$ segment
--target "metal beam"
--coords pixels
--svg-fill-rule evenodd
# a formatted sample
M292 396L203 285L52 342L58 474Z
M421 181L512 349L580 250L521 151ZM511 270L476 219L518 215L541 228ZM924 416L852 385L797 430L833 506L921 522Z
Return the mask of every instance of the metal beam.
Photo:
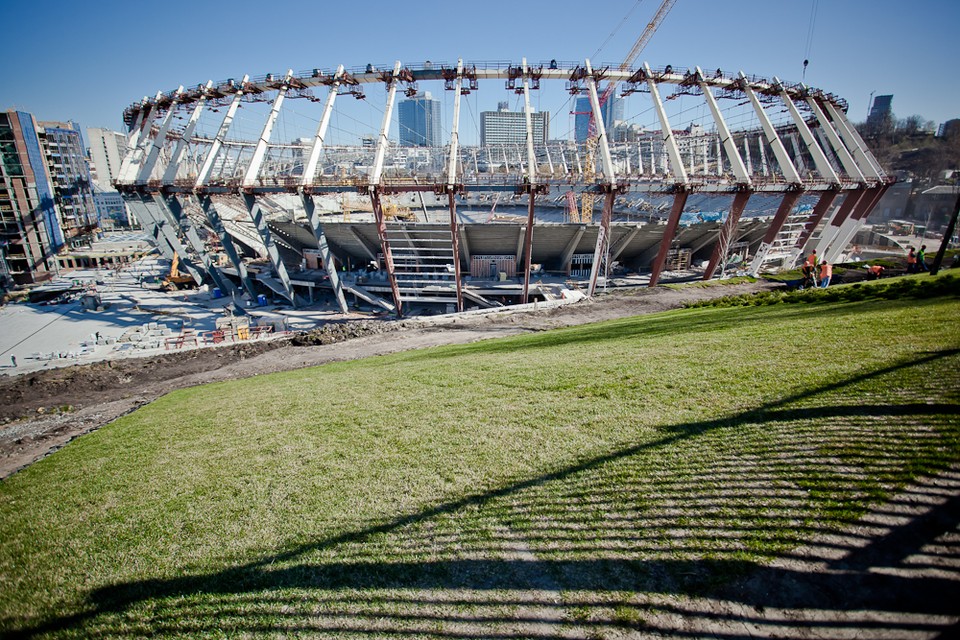
M740 184L751 185L751 179L733 138L719 108L715 98L705 80L701 69L697 66L696 71L700 87L716 124L718 133L734 174ZM716 162L721 163L719 155Z
M571 240L567 244L561 254L560 263L560 269L566 273L569 269L571 264L572 258L581 239L585 233L586 229L586 225L579 225Z
M160 210L165 214L166 218L182 230L193 250L202 262L205 273L223 293L228 294L233 292L234 286L230 281L223 277L196 231L184 213L182 204L175 194L165 196L156 192L152 197Z
M683 164L682 159L662 102L660 97L658 88L648 64L644 62L644 69L646 73L648 85L661 125L664 144L667 148L672 171L678 183L686 187L689 183L686 171ZM685 194L682 201L686 201ZM675 198L675 206L677 201Z
M674 196L674 201L660 245L658 252L651 266L651 275L648 287L652 287L656 286L666 261L667 255L679 224L680 218L684 208L688 195L688 191L678 191Z
M527 304L528 298L532 253L532 242L535 213L535 186L537 177L536 168L536 158L534 150L531 106L529 92L529 78L526 58L522 58L522 82L524 101L524 109L526 128L527 165L527 185L529 189L528 198L528 215L525 235L523 255L523 288L521 302Z
M139 171L135 180L135 184L146 184L149 180L158 159L161 151L166 140L167 133L172 122L176 109L177 104L183 91L182 84L177 90L159 127L156 135L153 139L146 159L143 163Z
M729 248L730 242L736 230L738 223L752 192L747 190L736 193L730 211L719 232L715 247L704 273L703 280L708 280L712 279L721 261L725 258Z
M305 211L315 238L318 243L318 247L323 264L331 283L341 313L345 314L349 311L336 265L322 228L320 217L316 210L315 203L311 194L302 193L301 196Z
M788 265L793 265L796 261L798 257L804 255L808 243L813 233L817 226L825 216L839 194L839 190L830 190L822 193L810 216L805 223L804 229L799 236L788 260Z
M193 278L197 285L201 285L204 279L203 274L193 263L184 247L180 241L176 229L176 225L165 219L163 212L155 201L145 194L140 194L139 199L142 204L142 212L150 223L155 226L155 236L158 232L172 251L177 254L181 266Z
M825 255L828 248L837 236L842 225L853 211L858 202L865 196L865 189L860 189L848 191L842 203L837 211L823 228L817 243L814 248L819 256Z
M227 135L240 103L243 93L243 88L249 77L245 74L238 88L222 121L215 138L208 152L195 183L195 188L201 188L206 184L214 163Z
M780 96L787 107L804 143L807 147L813 159L818 172L821 177L835 185L840 185L840 180L822 149L816 140L787 91L781 86ZM774 78L775 83L780 84L779 79Z
M457 312L462 312L464 307L463 298L462 269L460 259L459 240L460 230L456 206L455 193L457 181L457 159L459 151L459 124L461 95L463 75L463 61L459 58L457 66L454 90L454 109L452 125L450 149L447 172L447 191L450 216L450 228L457 300Z
M834 241L828 251L824 254L824 258L831 264L837 260L840 255L862 226L868 216L883 196L890 185L882 184L868 189L855 211L841 227Z
M380 248L367 241L367 239L362 236L355 225L349 225L348 229L351 234L357 241L360 246L367 254L371 261L376 263L378 260L377 250Z
M759 100L747 80L742 70L739 74L744 92L748 97L756 113L767 140L773 151L786 181L792 184L801 185L803 181L789 157L784 146ZM762 144L760 148L762 154Z
M333 81L329 89L327 98L310 153L301 178L301 187L305 187L313 184L316 169L323 146L324 140L340 85L341 85L344 71L343 65L339 65L334 75Z
M387 89L387 101L381 128L377 143L373 168L370 175L369 185L372 187L379 185L381 180L386 150L389 145L388 132L392 117L392 112L394 107L397 85L397 80L401 67L401 62L397 60ZM399 314L400 307L398 303L397 309Z
M857 182L865 182L864 176L856 162L837 134L829 120L818 102L813 96L809 96L806 100L819 124L822 132L824 133L835 152L844 170L851 179Z
M242 285L252 300L256 299L257 293L255 288L240 255L235 248L231 237L227 231L219 214L214 204L209 196L198 196L199 203L211 227L219 237L223 248L229 259L236 269Z
M458 243L459 237L459 226L454 191L448 191L448 200L450 216L450 228L452 247L452 252L457 301L457 308L458 312L463 312L463 297L462 270Z
M613 243L609 252L611 261L617 260L621 254L640 231L643 225L638 224L615 243Z
M274 270L284 289L288 299L293 307L297 306L296 297L287 270L280 257L278 249L269 230L265 214L255 195L249 194L243 194L243 200L252 221L266 249L268 257Z
M162 96L162 92L158 91L153 103L141 109L140 114L139 126L128 141L129 150L121 163L116 182L120 184L132 184L135 180L143 156L149 143L153 120L160 115L155 103Z
M277 94L266 120L249 165L242 181L241 185L248 188L256 185L259 172L265 157L273 127L279 115L286 94L289 89L289 82L293 74L292 70L288 70L287 74Z
M587 295L592 298L595 293L597 281L602 264L608 270L609 229L615 193L611 190L606 195L601 219L601 223L598 229L598 237L595 249Z
M454 91L454 105L450 149L447 168L447 187L449 192L452 192L457 182L457 173L456 171L459 146L459 132L458 134L460 111L461 95L463 75L463 63L462 59L458 59Z
M883 170L868 149L862 139L840 109L830 102L824 102L823 106L833 121L837 131L843 139L847 147L851 152L855 161L866 178L881 181L885 176Z
M161 184L166 185L173 185L175 181L178 170L184 154L193 137L197 124L208 99L208 93L213 85L213 81L208 81L201 95L198 99L185 128L175 146L161 180Z
M749 271L751 276L756 277L773 243L783 226L796 203L802 195L802 191L799 190L785 193L778 209L772 221L765 234L750 266Z
M615 184L616 178L604 123L596 87L596 83L590 61L586 58L585 65L587 73L585 79L597 134L597 143L601 153L601 163L608 184Z
M378 187L371 187L370 193L376 224L379 239L384 256L384 260L394 302L397 317L401 317L403 312L401 297L397 280L396 273L389 241L386 232L386 226Z

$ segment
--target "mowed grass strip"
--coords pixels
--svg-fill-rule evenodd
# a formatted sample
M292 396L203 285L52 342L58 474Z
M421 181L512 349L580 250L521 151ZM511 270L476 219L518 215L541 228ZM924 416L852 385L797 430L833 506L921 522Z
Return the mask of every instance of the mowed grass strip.
M432 635L490 633L508 626L542 602L503 594L559 592L578 596L560 605L557 625L580 625L603 617L607 601L591 613L591 593L700 593L823 532L837 529L911 479L960 462L960 333L956 330L957 298L684 310L500 340L412 352L177 391L73 443L0 484L0 629L78 636L96 635L284 633Z

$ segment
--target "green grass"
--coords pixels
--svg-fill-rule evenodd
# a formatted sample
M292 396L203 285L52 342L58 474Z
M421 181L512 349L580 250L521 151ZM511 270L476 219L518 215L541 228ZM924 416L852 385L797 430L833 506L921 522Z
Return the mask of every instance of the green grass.
M211 636L312 634L336 636L470 637L516 630L518 621L556 618L555 629L594 636L649 624L642 600L650 594L703 595L822 532L837 530L920 474L934 473L960 461L960 338L956 295L938 297L684 310L494 341L418 351L177 391L73 443L0 484L0 630L64 637L168 635Z

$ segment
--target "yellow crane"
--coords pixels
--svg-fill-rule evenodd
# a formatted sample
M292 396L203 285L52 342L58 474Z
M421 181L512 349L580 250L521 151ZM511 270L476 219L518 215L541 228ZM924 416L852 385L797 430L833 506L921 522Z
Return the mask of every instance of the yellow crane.
M619 70L624 71L630 68L633 63L652 37L677 0L663 0L657 11L620 65ZM598 142L596 127L595 115L591 109L588 130L588 135L585 146L586 156L583 176L585 185L592 185L596 177L596 150ZM596 196L594 192L584 191L581 195L581 209L578 222L591 224ZM616 82L610 81L599 98L601 114L605 105L613 95L616 87Z

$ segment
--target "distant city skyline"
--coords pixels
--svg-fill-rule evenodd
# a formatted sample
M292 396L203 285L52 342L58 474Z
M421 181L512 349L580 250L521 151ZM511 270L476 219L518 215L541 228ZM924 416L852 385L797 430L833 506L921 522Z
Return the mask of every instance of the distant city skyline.
M362 24L362 30L329 28L319 40L291 37L289 21L283 29L257 24L264 11L262 4L236 0L226 12L216 5L172 0L163 6L169 20L162 27L138 28L130 5L112 0L83 6L63 1L15 2L5 9L6 23L23 27L6 30L6 55L0 61L5 80L0 109L20 109L45 120L72 120L82 128L105 128L123 131L122 110L142 96L223 78L323 67L375 65L387 69L396 60L417 65L426 60L504 60L519 63L520 59L578 61L590 57L597 67L620 62L659 5L658 0L601 0L575 13L491 0L479 11L468 6L407 5L400 15L387 10L394 5L376 0L364 6L362 15L349 4L320 5L280 0L269 8L269 15L295 19L293 24ZM648 60L652 66L719 68L812 85L847 99L852 121L864 122L872 95L896 95L894 117L918 115L937 124L960 116L960 85L936 80L957 57L953 29L960 21L960 3L946 0L921 0L908 7L892 0L855 0L819 5L811 25L813 2L773 3L758 0L718 3L707 0L679 0L636 63ZM379 127L385 94L370 87L366 98L351 105L347 98L340 99L341 117L332 124L333 141L357 143ZM478 143L480 114L507 97L514 111L521 107L509 92L485 84L464 102L463 144ZM534 109L551 112L553 137L574 139L573 106L562 96L534 94ZM449 133L450 92L442 92L443 138ZM28 27L43 15L57 16L40 31ZM189 16L190 35L182 34L177 18ZM221 37L225 33L248 35L236 41ZM399 138L395 114L390 138ZM204 36L203 24L216 28Z

